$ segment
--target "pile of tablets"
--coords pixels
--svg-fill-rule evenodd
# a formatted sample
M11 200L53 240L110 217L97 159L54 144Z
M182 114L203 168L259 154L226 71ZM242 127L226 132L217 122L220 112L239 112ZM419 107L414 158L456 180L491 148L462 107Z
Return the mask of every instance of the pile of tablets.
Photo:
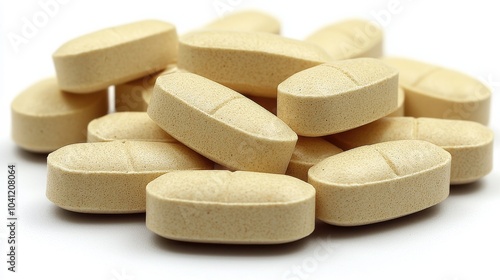
M17 96L12 103L13 138L19 147L32 152L48 153L47 198L58 206L71 211L87 213L129 213L146 212L146 226L154 232L169 239L197 242L256 244L284 243L304 238L313 232L316 219L335 225L348 226L369 224L396 218L428 208L446 199L451 185L470 183L488 174L492 170L493 132L488 127L491 91L476 79L455 71L403 58L383 57L383 31L368 21L354 19L332 24L299 41L279 36L280 22L272 16L258 11L243 11L222 18L188 34L178 36L174 25L156 20L148 20L105 29L73 39L52 54L57 76L38 82ZM108 113L108 89L115 86L115 112Z

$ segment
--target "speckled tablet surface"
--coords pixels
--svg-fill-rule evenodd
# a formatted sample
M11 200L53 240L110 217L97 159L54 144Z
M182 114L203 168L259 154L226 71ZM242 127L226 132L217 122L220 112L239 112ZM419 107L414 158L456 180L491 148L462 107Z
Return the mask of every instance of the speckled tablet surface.
M292 75L278 86L277 109L277 116L290 126L300 136L323 136L351 129L368 123L385 116L397 109L398 97L398 73L396 69L386 65L378 59L368 58L359 58L323 64L307 69Z
M282 121L268 111L244 96L224 86L195 74L187 73L174 73L158 77L148 109L148 115L163 129L173 137L199 153L219 164L233 170L242 170L275 173L284 173L292 155L298 136Z
M60 88L67 91L78 93L85 93L105 89L111 85L127 82L158 71L165 68L168 64L175 63L177 58L178 40L175 25L156 20L146 20L109 28L90 33L66 42L53 53L53 60Z
M214 31L198 31L185 34L179 38L179 50L178 67L220 83L234 90L248 95L268 97L276 97L276 91L278 84L293 74L300 71L325 62L331 59L325 51L314 44L287 38L278 35L260 32Z
M291 242L302 238L312 233L315 225L315 190L310 184L289 176L284 175L239 171L233 172L220 170L210 171L179 171L166 174L149 183L147 187L147 199L146 226L157 234L170 239L193 242L237 244L271 244Z
M277 114L277 99L275 98L262 97L254 96L248 96L248 98L275 115Z
M322 138L302 137L301 135L298 139L296 146L286 172L286 174L297 178L307 182L308 178L308 170L314 165L326 158L342 152L342 149L339 148Z
M393 112L386 116L389 117L400 117L405 116L404 106L405 100L405 93L402 87L399 86L398 89L398 103L397 107Z
M88 124L87 142L107 142L117 140L141 141L164 142L178 142L162 129L154 122L149 117L146 112L115 112L93 120Z
M399 83L405 89L405 112L406 116L467 120L475 121L487 125L489 121L490 109L491 91L482 83L478 80L460 72L429 64L409 59L394 57L388 57L383 59L384 62L398 69L400 73Z
M325 49L333 59L338 60L348 59L362 57L381 57L383 54L383 31L372 22L360 19L349 19L340 22L325 26L307 37L305 41L313 43Z
M393 219L428 208L444 200L449 193L451 155L440 147L425 141L413 140L400 140L359 147L330 157L313 166L309 171L309 181L317 190L316 215L318 219L330 224L345 226L351 226L369 224Z
M437 145L448 151L452 155L451 174L451 184L461 184L473 182L488 174L493 169L493 154L494 134L492 130L485 126L471 121L451 120L428 118L395 117L393 118L384 118L355 129L341 133L328 136L327 139L344 149L350 149L361 146L395 140L424 140Z
M166 69L140 78L126 83L120 84L115 86L115 110L119 112L131 111L146 112L156 80L159 76L180 71L175 64L169 64Z
M145 192L146 185L154 179L172 170L195 169L212 169L213 163L179 143L169 143L129 141L114 141L113 142L85 143L68 145L50 154L47 159L48 169L46 194L49 200L61 208L76 212L91 213L106 213L111 214L144 212L146 207Z
M12 137L15 143L20 147L26 150L34 152L47 153L69 144L82 142L86 142L87 134L87 126L90 121L104 115L108 112L108 99L107 90L85 95L77 95L61 91L58 87L57 82L55 78L50 78L39 81L20 93L11 103L12 124Z

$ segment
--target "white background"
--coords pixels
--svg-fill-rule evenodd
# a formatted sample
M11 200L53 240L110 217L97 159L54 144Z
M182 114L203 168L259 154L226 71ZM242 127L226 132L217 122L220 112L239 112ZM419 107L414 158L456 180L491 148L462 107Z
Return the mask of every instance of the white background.
M385 54L407 56L460 70L482 80L493 89L491 125L498 137L500 125L498 111L499 101L495 94L500 88L500 46L499 39L500 15L494 1L397 1L398 9L388 16L387 8L393 1L263 1L241 0L173 1L85 1L67 0L44 22L38 22L39 27L17 50L9 41L9 35L20 34L26 19L31 22L43 10L38 1L24 1L2 1L1 9L1 107L0 172L1 190L0 263L1 279L102 279L111 280L152 279L295 279L500 279L500 188L497 184L500 175L498 167L487 177L474 184L452 187L450 197L440 205L400 219L368 226L344 228L318 223L317 229L310 237L290 244L274 246L237 246L193 244L170 241L156 236L145 228L144 215L86 215L67 212L51 204L45 197L46 157L18 150L10 138L10 103L14 96L32 83L54 74L51 55L62 43L76 36L106 27L148 18L155 18L175 23L180 35L218 17L225 10L236 10L250 7L263 9L281 19L284 36L301 39L323 25L353 16L380 21L385 28ZM18 270L16 274L7 272L6 253L6 187L8 162L17 164L19 183L18 206ZM500 163L499 142L495 141L495 161Z

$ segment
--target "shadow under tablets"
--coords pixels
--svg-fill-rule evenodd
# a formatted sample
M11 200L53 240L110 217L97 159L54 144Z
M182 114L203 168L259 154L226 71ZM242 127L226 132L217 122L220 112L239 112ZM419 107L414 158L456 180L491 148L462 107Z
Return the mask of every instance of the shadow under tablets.
M65 222L79 224L123 224L138 223L145 224L145 213L129 214L99 214L79 213L66 210L60 208L55 205L52 209L54 216L61 220Z
M335 239L349 239L362 237L369 235L383 234L383 233L414 225L417 225L438 216L440 211L446 206L446 200L444 202L418 212L391 220L386 221L373 224L358 226L347 227L331 225L320 221L317 222L315 230L311 236L312 237ZM450 196L454 196L471 195L484 190L486 184L483 180L479 180L472 183L460 185L454 185L450 186Z
M451 185L450 190L450 196L452 196L471 195L480 191L485 188L485 183L483 180L479 180L474 182L466 184L458 185Z
M201 255L220 256L243 257L272 257L282 255L292 254L301 250L307 243L307 238L293 242L281 244L266 244L258 245L250 244L246 245L240 244L224 244L202 243L185 242L167 239L155 234L151 232L149 237L155 246L171 252L188 255Z
M27 151L22 149L18 147L15 148L15 153L16 155L24 160L31 162L47 164L47 159L48 153L36 153Z
M204 243L195 243L170 240L150 232L150 238L155 246L171 252L183 254L242 257L256 256L261 257L271 257L295 253L305 249L308 245L325 242L333 242L340 239L348 239L364 237L368 235L379 234L389 231L420 223L437 216L440 210L440 205L435 206L407 216L392 220L369 225L349 227L343 227L330 225L317 220L315 231L309 236L300 240L293 242L281 244L257 245L208 244Z
M316 221L316 227L314 231L310 236L293 242L281 244L252 245L230 244L195 243L172 240L162 237L148 230L148 234L141 237L151 240L149 242L156 248L170 252L183 255L200 255L228 257L273 257L283 255L295 254L304 250L314 244L328 242L334 244L335 240L341 240L361 238L372 235L382 234L412 226L416 226L438 216L444 206L439 204L421 211L391 220L368 225L347 227L331 225L320 221ZM139 223L145 225L145 214L91 214L77 213L54 207L53 210L56 217L69 223L88 224L116 224ZM483 183L479 181L471 184L459 186L452 186L451 191L454 195L468 194L477 191L482 188Z
M417 225L433 218L437 216L441 210L442 205L439 204L426 209L409 215L386 221L367 225L355 226L338 226L332 225L319 221L316 224L316 228L311 237L314 238L333 240L352 239L365 237L371 235L383 234L383 233L400 229L406 227Z

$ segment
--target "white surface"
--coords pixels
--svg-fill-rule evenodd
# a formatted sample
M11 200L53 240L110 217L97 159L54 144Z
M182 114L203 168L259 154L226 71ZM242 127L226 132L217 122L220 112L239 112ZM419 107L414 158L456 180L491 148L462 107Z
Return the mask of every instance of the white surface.
M108 280L153 279L323 279L500 279L498 261L500 257L500 187L495 183L499 181L499 142L495 143L495 170L488 176L475 184L453 187L449 198L441 204L419 213L395 220L369 226L344 228L320 224L311 236L298 242L276 246L228 246L193 244L169 241L156 236L145 228L143 215L83 215L60 210L45 198L46 162L45 156L26 153L16 148L10 137L10 102L17 93L39 79L55 74L50 55L62 43L76 36L105 27L146 18L162 19L176 24L180 34L202 25L219 16L215 6L238 9L254 7L270 12L282 20L284 36L301 38L323 25L351 16L376 19L373 13L385 9L392 1L264 1L238 0L178 1L67 1L16 53L8 39L10 32L20 33L24 17L30 19L42 10L39 1L24 1L2 1L1 98L1 153L0 178L3 187L0 195L1 279L104 279ZM384 23L386 33L385 49L387 54L408 56L457 69L482 79L496 92L500 89L500 45L498 35L500 20L497 7L489 1L419 1L401 0L401 10ZM6 271L6 171L8 163L17 163L19 183L18 206L18 272L14 274ZM493 98L491 126L499 136L498 98Z

